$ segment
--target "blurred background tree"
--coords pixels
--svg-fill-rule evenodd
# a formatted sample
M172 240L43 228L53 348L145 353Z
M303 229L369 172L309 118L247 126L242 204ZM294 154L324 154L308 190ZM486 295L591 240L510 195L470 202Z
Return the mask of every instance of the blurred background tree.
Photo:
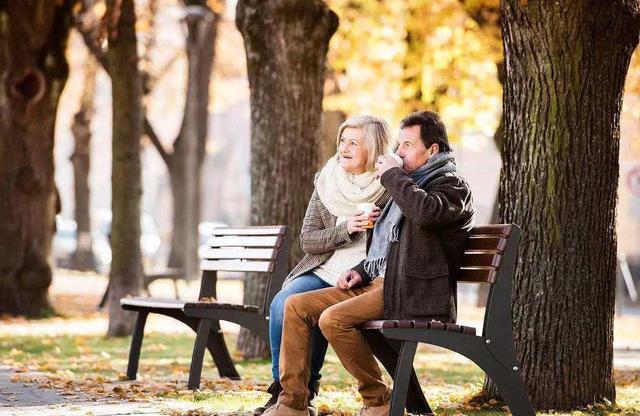
M138 65L137 39L135 30L136 20L134 0L108 0L104 19L108 44L106 58L112 83L112 123L113 127L112 138L113 157L112 162L112 218L110 234L110 242L113 255L110 272L107 304L109 312L109 322L108 335L124 335L132 332L134 323L131 312L124 311L120 305L120 298L138 295L142 289L143 273L140 243L141 227L140 203L142 194L141 177L140 144L143 126L142 83Z
M60 201L54 182L54 134L57 107L68 76L68 66L65 54L71 22L71 1L47 2L33 2L1 1L0 7L0 110L0 253L0 312L28 316L40 316L51 312L47 296L52 277L49 260L52 238L55 231L55 216L60 210Z

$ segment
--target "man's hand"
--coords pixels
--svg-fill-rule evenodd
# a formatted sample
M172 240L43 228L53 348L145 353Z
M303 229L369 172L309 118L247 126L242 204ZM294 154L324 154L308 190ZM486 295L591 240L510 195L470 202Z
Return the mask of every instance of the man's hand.
M336 285L339 289L347 290L362 284L363 280L362 276L358 272L354 270L348 270L340 274L338 278Z
M375 165L376 171L376 176L379 178L388 170L395 167L402 167L402 164L397 161L392 157L387 155L379 156Z

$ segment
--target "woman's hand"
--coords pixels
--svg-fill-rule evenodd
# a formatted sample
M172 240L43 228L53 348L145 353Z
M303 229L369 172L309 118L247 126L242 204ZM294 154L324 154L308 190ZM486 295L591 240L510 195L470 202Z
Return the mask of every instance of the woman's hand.
M365 215L363 211L360 211L355 215L347 218L347 229L349 234L353 234L357 232L362 232L366 230L365 228L369 223L369 216Z
M368 218L369 220L372 224L369 228L373 228L373 227L375 224L381 213L381 211L380 207L376 206L375 206L370 213Z

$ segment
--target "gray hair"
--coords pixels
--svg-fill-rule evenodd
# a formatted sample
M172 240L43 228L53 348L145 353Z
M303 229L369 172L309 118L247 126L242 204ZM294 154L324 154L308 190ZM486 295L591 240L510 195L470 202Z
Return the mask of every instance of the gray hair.
M367 170L371 171L375 170L375 162L379 156L386 154L389 144L390 134L390 130L386 121L380 118L368 115L360 115L349 118L341 124L338 130L336 141L336 148L338 148L343 131L347 128L356 128L362 130L368 155L367 158Z

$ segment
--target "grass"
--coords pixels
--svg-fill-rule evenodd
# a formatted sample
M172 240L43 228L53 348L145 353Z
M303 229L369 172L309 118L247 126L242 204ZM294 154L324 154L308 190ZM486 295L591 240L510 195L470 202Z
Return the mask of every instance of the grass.
M187 378L193 340L193 335L149 333L144 340L138 382L124 381L130 338L107 338L99 336L37 336L0 337L0 351L1 363L18 369L17 379L66 392L68 396L82 393L90 397L177 402L202 412L243 412L250 411L265 401L267 396L264 392L270 379L270 360L243 360L237 357L237 367L243 378L242 382L219 379L210 357L206 357L201 391L189 392L184 384ZM481 370L455 355L432 347L421 346L421 351L416 360L416 367L427 397L438 414L498 415L508 413L499 405L487 408L475 406L468 400L480 391L483 379ZM361 405L353 379L342 367L334 353L330 349L323 372L322 389L316 403L321 410L342 414L354 413ZM617 372L618 406L605 406L562 414L573 415L640 415L640 379L637 371ZM227 338L233 355L235 337L231 336ZM43 373L33 375L34 371Z
M192 415L227 412L249 412L266 401L268 395L264 393L271 379L270 360L245 360L235 354L236 335L229 334L227 342L243 380L235 381L220 379L210 357L206 354L200 391L193 392L185 389L194 338L193 334L183 333L172 334L153 332L154 328L166 332L168 323L149 320L142 350L138 381L127 381L125 375L130 337L110 338L85 333L101 333L106 326L106 314L95 310L107 280L95 274L54 274L53 302L58 316L37 320L25 320L20 318L0 317L0 364L19 370L13 377L17 381L56 390L71 400L117 400L150 401L167 409L167 414L187 414ZM438 348L421 345L415 363L419 378L432 407L440 415L501 415L509 413L499 404L475 404L471 399L480 392L484 377L480 369L458 355ZM316 401L318 409L340 415L348 415L357 411L362 404L353 379L343 368L335 354L329 349L324 368L320 394ZM617 391L617 405L596 407L565 413L544 413L559 415L640 415L640 368L615 372ZM629 346L638 344L637 317L616 318L616 340L629 340ZM242 288L235 281L226 281L219 285L220 295L240 296ZM171 286L165 294L161 282L154 282L155 295L172 296ZM468 318L472 321L480 319L476 311ZM181 293L198 289L184 287ZM238 299L220 299L225 302Z

